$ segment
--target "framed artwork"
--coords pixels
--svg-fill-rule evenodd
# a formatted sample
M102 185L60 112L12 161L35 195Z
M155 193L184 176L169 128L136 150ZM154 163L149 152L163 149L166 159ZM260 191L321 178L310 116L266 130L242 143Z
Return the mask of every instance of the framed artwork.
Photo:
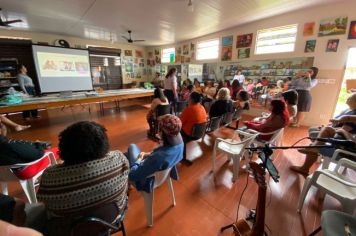
M190 46L190 51L193 51L194 53L195 49L195 44L191 43Z
M320 21L318 37L319 36L338 35L347 33L346 32L347 25L348 19L348 17L338 17L334 18L326 19Z
M226 46L222 47L221 60L224 61L230 61L232 58L232 45L228 46Z
M308 22L304 24L303 32L303 36L312 36L314 34L314 30L315 22Z
M178 48L177 46L176 53L177 55L181 55L182 51L180 45Z
M160 55L160 50L159 49L155 49L155 51L154 49L155 55Z
M339 39L332 39L328 40L328 41L326 49L326 52L337 52L338 45L339 43Z
M124 55L127 56L132 56L132 50L124 50Z
M222 46L229 46L233 44L233 36L229 36L225 37L222 37Z
M313 52L315 51L316 41L317 40L307 40L305 45L305 49L304 52L307 53Z
M252 43L253 34L251 32L250 34L240 35L237 36L236 48L239 48L250 47Z
M133 72L133 64L132 63L128 63L126 64L125 65L125 71L128 72Z
M161 58L158 56L156 56L155 59L156 64L160 64L161 62Z
M349 32L348 39L356 39L356 21L351 21L350 23L350 27Z
M188 55L189 53L189 45L187 44L188 45L183 45L183 55Z
M143 58L143 52L140 50L135 50L135 54L136 58Z
M181 56L177 54L176 56L175 54L175 61L176 63L180 63L181 61Z
M238 49L238 59L242 59L249 58L250 56L250 48L241 48L243 49Z

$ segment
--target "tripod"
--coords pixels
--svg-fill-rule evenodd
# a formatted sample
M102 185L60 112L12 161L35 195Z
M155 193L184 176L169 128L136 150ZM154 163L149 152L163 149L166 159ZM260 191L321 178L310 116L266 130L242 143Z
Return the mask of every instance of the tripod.
M255 173L257 170L253 170L256 182L259 186L259 190L258 195L256 217L258 222L255 223L251 230L248 225L240 222L241 220L238 221L223 227L219 230L222 232L229 228L233 228L234 232L239 235L246 235L243 233L251 234L252 231L255 235L264 235L264 225L265 205L266 191L264 175L267 169L271 177L275 182L279 182L280 177L277 169L269 157L273 154L273 150L278 149L306 148L333 148L335 144L331 145L325 145L303 146L292 146L270 147L268 143L264 146L258 147L251 147L246 149L253 152L260 151L259 156L262 162L259 166L263 172L263 176ZM263 178L263 182L261 185L261 178Z

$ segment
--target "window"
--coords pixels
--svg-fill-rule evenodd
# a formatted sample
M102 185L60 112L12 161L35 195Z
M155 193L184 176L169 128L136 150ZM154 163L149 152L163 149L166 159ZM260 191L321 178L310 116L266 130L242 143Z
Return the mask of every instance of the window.
M297 30L297 24L292 24L294 25L289 25L285 26L266 29L257 31L257 33L255 54L280 53L283 52L290 52L294 51L295 44L296 40Z
M219 39L215 39L213 40L201 42L198 42L197 47L197 52L196 59L199 60L212 59L216 59L218 58L219 48Z
M168 49L163 49L162 51L162 55L161 62L164 63L174 63L175 61L175 48L166 48Z

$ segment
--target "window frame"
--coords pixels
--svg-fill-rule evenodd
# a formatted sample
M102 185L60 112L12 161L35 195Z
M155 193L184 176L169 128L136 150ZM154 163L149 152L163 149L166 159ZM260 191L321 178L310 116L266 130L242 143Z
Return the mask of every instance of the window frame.
M176 49L175 47L167 47L169 48L165 48L161 49L161 64L164 64L175 63ZM163 58L164 52L163 54L164 50L170 50L168 49L173 49L174 53L174 59L172 63L170 60L168 62L163 62ZM170 59L170 55L169 58Z
M288 53L295 52L296 45L297 41L298 31L298 24L290 24L288 25L280 26L257 30L256 37L255 45L254 50L254 54L257 55L275 54L278 53ZM265 33L269 31L271 32L275 32L279 30L290 29L294 29L294 27L296 31L295 32L293 46L292 50L284 51L280 51L262 52L258 52L258 48L262 46L257 45L259 44L259 36L261 33ZM281 39L288 39L288 37L284 37ZM276 34L276 36L280 35L284 35L282 34ZM275 45L274 45L275 47L277 46ZM272 40L274 39L269 39ZM268 40L263 40L266 41Z
M197 61L210 60L212 60L219 59L220 53L220 46L221 42L220 38L216 38L207 40L201 41L199 41L197 42L195 58ZM217 49L217 53L216 57L212 58L204 58L200 59L198 58L199 52L199 44L210 42L214 42L212 41L217 41L217 46L216 44Z

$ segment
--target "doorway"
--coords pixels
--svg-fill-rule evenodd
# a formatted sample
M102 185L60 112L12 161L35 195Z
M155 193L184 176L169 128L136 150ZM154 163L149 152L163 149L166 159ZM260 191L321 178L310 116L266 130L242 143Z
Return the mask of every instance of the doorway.
M349 48L347 62L346 66L343 80L337 104L335 109L334 116L339 114L343 111L347 109L348 107L346 104L346 100L352 90L356 91L356 47Z

